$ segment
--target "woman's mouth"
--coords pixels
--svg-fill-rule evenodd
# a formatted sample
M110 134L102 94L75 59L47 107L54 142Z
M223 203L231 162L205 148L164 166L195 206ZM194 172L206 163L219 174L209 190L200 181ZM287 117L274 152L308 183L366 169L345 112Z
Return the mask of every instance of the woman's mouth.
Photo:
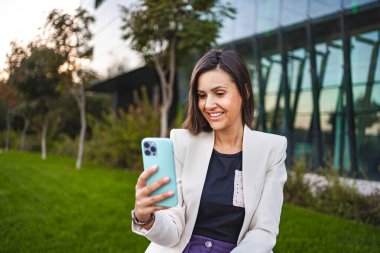
M220 118L224 113L225 112L219 112L215 113L208 113L210 119L212 120L216 120Z

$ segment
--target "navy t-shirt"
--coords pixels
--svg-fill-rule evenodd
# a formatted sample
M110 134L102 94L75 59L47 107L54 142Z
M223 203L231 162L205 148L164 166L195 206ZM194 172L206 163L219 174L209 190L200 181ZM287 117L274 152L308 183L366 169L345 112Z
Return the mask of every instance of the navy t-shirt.
M206 236L213 239L236 244L244 219L245 212L243 195L242 174L242 152L235 154L222 154L213 149L209 165L207 174L202 194L197 218L193 232L194 235Z

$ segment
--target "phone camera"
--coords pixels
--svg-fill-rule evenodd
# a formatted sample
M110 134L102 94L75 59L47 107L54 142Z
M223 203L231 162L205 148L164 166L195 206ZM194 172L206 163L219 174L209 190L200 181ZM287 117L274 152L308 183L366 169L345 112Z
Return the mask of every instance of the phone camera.
M156 143L152 141L147 141L143 143L144 149L144 154L147 156L156 156L157 150Z

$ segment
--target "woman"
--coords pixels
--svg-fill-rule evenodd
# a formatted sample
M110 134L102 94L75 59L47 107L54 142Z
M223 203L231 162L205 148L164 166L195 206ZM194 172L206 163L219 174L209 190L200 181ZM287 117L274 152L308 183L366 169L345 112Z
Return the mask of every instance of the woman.
M173 142L176 161L176 169L180 200L178 206L171 208L160 207L153 204L173 195L171 191L155 197L150 197L149 194L169 181L166 177L146 187L146 180L158 169L154 166L141 174L136 185L136 199L132 227L133 231L146 237L152 242L146 252L160 253L229 252L239 253L252 252L271 252L276 243L283 200L283 186L287 178L285 164L287 142L285 137L252 130L253 116L253 98L251 82L245 63L236 51L211 50L199 60L192 73L188 103L188 113L182 129L171 130L171 138Z

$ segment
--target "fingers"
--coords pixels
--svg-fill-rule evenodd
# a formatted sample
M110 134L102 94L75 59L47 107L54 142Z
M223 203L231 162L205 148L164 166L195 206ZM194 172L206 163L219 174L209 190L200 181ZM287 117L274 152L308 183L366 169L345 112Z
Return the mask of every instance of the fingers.
M172 191L167 192L160 194L152 196L149 195L170 181L169 180L166 176L166 178L161 179L151 184L150 185L136 191L136 200L140 200L141 203L145 205L153 205L156 203L161 201L174 195L174 192Z
M155 165L150 168L146 170L143 171L139 177L137 181L136 187L142 187L146 186L146 183L147 179L157 171L158 167L159 166Z
M157 195L149 197L142 197L140 198L136 197L135 210L135 214L139 220L146 220L150 217L151 213L152 213L170 208L171 207L159 206L154 205L158 202L170 197L174 195L174 191L170 191L162 194Z
M142 191L142 193L148 195L155 191L161 187L166 184L170 181L169 177L165 177L158 180L157 181L152 183L145 187L144 188Z
M140 220L145 220L149 219L150 215L155 212L162 210L168 209L170 207L159 206L155 204L159 202L173 196L175 192L171 191L156 195L152 196L151 197L151 193L155 191L170 181L170 177L165 177L158 180L148 185L147 184L147 179L151 176L156 172L158 168L157 166L154 166L141 173L137 181L136 186L135 213L136 217Z
M157 195L147 198L143 199L145 200L140 201L140 206L145 206L147 210L149 210L153 212L156 211L169 208L169 207L162 206L156 205L155 204L168 198L173 196L175 194L171 191L161 194Z
M165 193L153 196L150 197L146 199L148 207L149 206L151 206L156 204L156 203L166 199L174 195L173 191L168 191L170 192L165 192Z

